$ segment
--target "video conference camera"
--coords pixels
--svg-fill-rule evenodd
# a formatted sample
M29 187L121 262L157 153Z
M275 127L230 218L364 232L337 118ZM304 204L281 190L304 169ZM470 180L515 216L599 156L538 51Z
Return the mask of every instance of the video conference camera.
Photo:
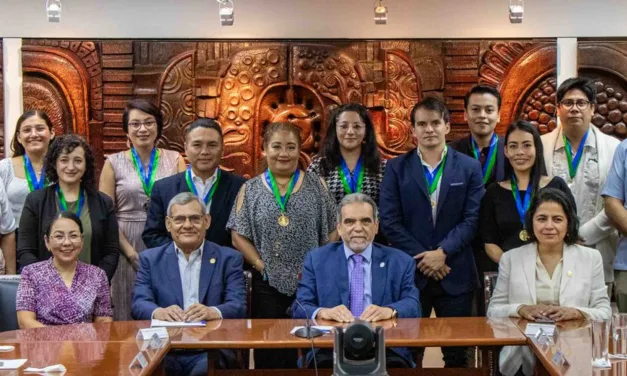
M333 376L387 376L386 361L386 353L384 331L382 327L373 328L371 324L361 320L357 320L344 330L339 328L334 331L334 365Z

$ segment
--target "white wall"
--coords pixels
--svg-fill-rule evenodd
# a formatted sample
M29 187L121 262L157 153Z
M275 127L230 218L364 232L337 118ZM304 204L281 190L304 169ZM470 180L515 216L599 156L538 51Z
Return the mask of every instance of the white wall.
M51 38L331 38L503 38L526 37L580 37L627 36L627 23L624 18L627 13L627 0L525 0L524 22L520 24L509 24L507 0L384 0L389 9L388 26L375 26L373 19L373 0L235 0L235 24L231 27L221 27L217 15L218 4L213 0L63 0L63 15L61 24L47 23L44 0L0 0L0 37Z

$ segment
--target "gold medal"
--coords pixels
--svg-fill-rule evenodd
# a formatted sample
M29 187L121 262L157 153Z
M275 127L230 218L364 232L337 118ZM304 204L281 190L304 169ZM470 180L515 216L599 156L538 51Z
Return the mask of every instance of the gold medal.
M527 231L525 230L521 230L519 234L519 237L521 241L525 241L525 242L529 240L529 235Z
M278 219L278 224L283 227L285 227L289 225L289 219L285 214L281 214Z
M431 199L431 204L432 208L435 208L437 204L437 202L433 199Z

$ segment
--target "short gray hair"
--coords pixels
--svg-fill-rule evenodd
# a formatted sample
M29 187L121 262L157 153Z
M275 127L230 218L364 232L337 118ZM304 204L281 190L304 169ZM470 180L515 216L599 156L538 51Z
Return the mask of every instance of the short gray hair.
M376 204L373 199L369 196L365 194L361 193L353 193L345 196L340 202L337 207L337 221L340 222L342 218L341 213L343 207L350 204L355 203L364 203L368 204L372 207L373 215L373 219L376 221L378 218L378 209Z
M202 213L205 214L206 212L206 205L194 194L190 192L182 192L173 197L170 201L167 208L167 215L171 217L172 211L172 207L175 205L185 205L191 202L198 202L202 209Z

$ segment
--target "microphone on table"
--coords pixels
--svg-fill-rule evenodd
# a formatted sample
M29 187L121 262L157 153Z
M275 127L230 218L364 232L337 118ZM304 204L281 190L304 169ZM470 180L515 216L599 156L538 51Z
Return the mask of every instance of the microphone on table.
M293 300L297 303L300 308L304 311L306 318L305 326L295 331L294 335L300 338L313 338L318 337L323 335L323 332L320 330L311 326L310 317L308 313L304 307L297 299Z

